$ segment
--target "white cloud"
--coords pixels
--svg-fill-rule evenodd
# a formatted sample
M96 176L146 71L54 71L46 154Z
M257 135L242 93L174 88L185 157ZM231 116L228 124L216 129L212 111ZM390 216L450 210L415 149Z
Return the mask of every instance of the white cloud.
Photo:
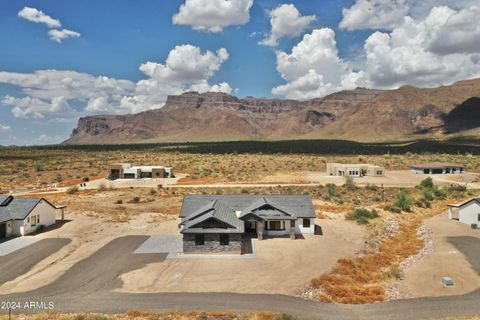
M50 28L57 28L61 27L61 22L58 20L51 17L47 15L43 12L42 11L35 8L28 7L24 7L23 9L18 12L18 16L32 22L37 23L41 23L46 25Z
M342 9L343 19L340 23L340 28L351 30L366 29L376 29L380 28L387 29L391 29L401 24L404 17L409 13L409 6L406 0L358 0L352 7Z
M38 119L43 118L45 113L51 114L66 113L72 111L68 102L66 98L62 96L55 97L48 101L43 100L36 98L28 97L18 98L7 96L1 101L6 105L13 107L12 110L12 114L17 118L25 118L32 117Z
M465 9L458 11L445 7L434 7L425 19L415 20L410 17L406 17L402 25L396 28L390 33L375 32L366 40L365 49L367 58L366 65L366 72L373 85L380 87L396 87L405 83L422 86L433 86L450 83L456 81L480 76L480 65L476 61L474 52L480 52L478 41L471 43L478 35L479 29L476 23L480 17L478 8Z
M222 48L214 52L209 51L201 52L200 48L190 45L180 45L171 50L164 64L153 62L145 62L138 68L148 77L135 83L127 80L122 80L72 71L50 70L42 70L31 73L0 72L0 82L18 86L22 88L23 97L5 96L1 102L10 107L13 115L18 118L43 118L48 115L57 118L64 118L72 113L77 115L107 113L114 114L135 113L164 106L167 96L194 90L202 92L213 91L231 93L232 89L228 83L210 84L209 80L229 57L227 50Z
M18 12L18 16L32 22L45 24L49 29L48 34L51 40L60 43L67 38L75 38L80 37L80 33L78 32L66 29L59 29L62 25L60 21L51 17L47 15L43 12L35 8L25 7Z
M4 125L0 123L0 132L4 132L12 130L10 129L12 128L8 125Z
M351 7L342 9L343 18L340 24L340 28L351 30L370 29L380 29L391 30L402 25L404 18L408 15L416 20L425 18L434 7L447 6L452 9L459 10L472 7L479 4L478 0L424 0L420 1L416 0L357 0Z
M277 69L282 77L287 83L272 89L273 94L286 96L287 98L298 99L306 99L323 96L336 91L344 89L350 89L360 85L364 85L361 74L352 71L348 63L339 58L335 38L334 30L327 28L313 30L311 34L306 34L301 41L292 50L290 54L281 51L277 51Z
M62 41L63 40L67 38L73 38L80 37L80 33L71 30L65 29L60 30L54 29L50 30L49 29L48 33L51 39L56 42L61 43Z
M180 25L188 25L197 30L215 32L221 32L226 27L234 25L244 25L250 20L249 11L253 4L253 0L186 0L185 3L180 6L179 12L172 17L172 23Z
M284 37L292 37L300 35L303 31L309 27L312 22L316 19L315 15L302 16L296 7L292 4L283 4L270 11L269 16L270 16L271 32L261 43L261 44L274 47L278 45L279 40Z

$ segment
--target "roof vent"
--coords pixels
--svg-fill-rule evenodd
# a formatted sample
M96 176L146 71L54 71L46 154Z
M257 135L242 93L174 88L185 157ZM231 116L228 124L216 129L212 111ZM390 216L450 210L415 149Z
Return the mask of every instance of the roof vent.
M7 206L14 198L13 196L9 196L3 200L4 201L0 203L0 206L3 207Z

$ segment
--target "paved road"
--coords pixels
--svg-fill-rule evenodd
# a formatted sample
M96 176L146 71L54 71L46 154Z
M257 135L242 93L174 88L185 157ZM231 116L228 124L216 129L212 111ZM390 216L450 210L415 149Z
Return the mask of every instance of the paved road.
M50 255L56 252L71 241L70 239L62 239L59 238L55 239L44 239L39 241L24 248L0 257L0 285L12 280L26 273L36 264Z
M284 312L295 315L299 319L356 319L391 320L441 318L452 316L471 316L480 314L480 290L470 294L462 296L424 298L366 305L339 305L308 301L293 297L281 295L214 293L177 293L135 294L115 292L114 289L121 285L119 277L122 273L140 268L146 264L165 259L166 254L133 254L134 250L148 238L143 236L128 236L114 240L94 254L75 265L56 281L49 285L30 292L11 295L0 295L0 301L55 301L55 311L73 312L77 311L106 312L124 312L129 310L167 311L176 310L180 311L203 310L230 310L240 312L246 312L266 310L277 312ZM473 242L469 242L466 246L465 254L469 254ZM254 274L251 281L255 281Z

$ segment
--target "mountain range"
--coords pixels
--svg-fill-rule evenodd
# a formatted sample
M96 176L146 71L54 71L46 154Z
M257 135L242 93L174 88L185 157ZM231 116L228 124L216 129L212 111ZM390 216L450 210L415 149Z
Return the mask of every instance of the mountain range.
M168 97L164 107L130 115L99 115L80 118L78 124L65 144L112 144L195 141L258 140L307 139L346 139L358 141L377 141L429 137L446 137L460 135L469 135L480 136L480 79L472 79L436 88L417 88L409 85L393 90L379 90L360 88L334 93L324 97L303 101L246 97L242 99L223 93L209 92L205 93L189 92L179 95Z

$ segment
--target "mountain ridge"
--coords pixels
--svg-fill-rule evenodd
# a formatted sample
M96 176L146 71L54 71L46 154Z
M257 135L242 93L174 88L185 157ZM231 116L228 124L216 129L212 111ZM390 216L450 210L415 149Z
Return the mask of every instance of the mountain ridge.
M451 134L472 133L476 135L480 125L474 117L469 117L469 113L477 115L480 109L480 79L473 79L435 88L419 88L411 86L404 86L394 90L382 90L359 88L337 92L324 97L302 101L287 99L274 99L249 97L239 98L223 93L208 92L204 93L189 92L175 96L168 96L164 107L135 114L125 115L107 115L91 116L80 118L78 124L64 144L108 144L154 142L207 141L271 139L269 140L326 138L347 139L359 141L376 141L389 138L398 139L408 136L415 135L420 137L433 136L441 137Z

